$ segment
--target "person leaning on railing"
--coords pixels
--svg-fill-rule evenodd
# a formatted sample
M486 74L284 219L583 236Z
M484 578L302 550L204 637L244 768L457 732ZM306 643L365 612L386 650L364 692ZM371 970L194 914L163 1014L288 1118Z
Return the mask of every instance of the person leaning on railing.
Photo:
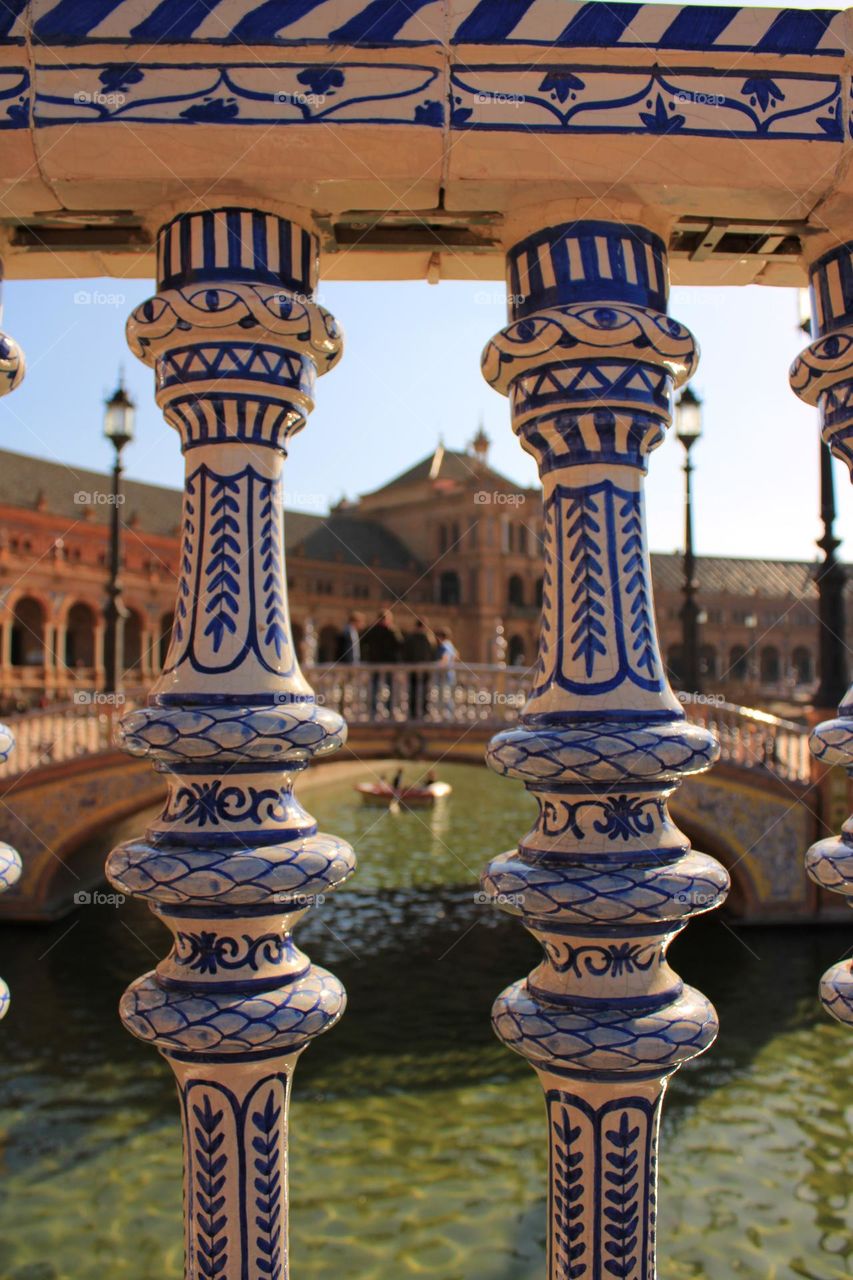
M401 660L402 637L396 627L391 610L383 610L378 614L376 622L361 634L362 660L380 667L391 667ZM370 716L375 719L381 704L386 716L391 714L392 683L391 674L375 669L370 676Z
M445 628L437 631L436 636L438 643L436 654L436 661L439 668L438 684L440 713L446 719L452 718L453 712L453 692L456 682L455 665L459 658L459 654L453 643L449 629Z

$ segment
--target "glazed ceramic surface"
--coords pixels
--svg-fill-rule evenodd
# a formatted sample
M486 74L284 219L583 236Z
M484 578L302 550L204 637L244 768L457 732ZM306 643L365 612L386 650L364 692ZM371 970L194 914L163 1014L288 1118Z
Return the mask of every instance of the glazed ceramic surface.
M660 1105L668 1077L680 1064L709 1047L717 1031L716 1013L703 995L685 985L667 964L666 947L692 916L722 902L729 882L722 865L694 851L667 814L666 800L683 777L710 767L719 750L707 729L689 723L666 681L655 630L643 498L648 453L660 443L670 418L670 393L692 375L698 354L690 332L666 314L668 280L665 244L644 226L582 221L545 228L516 244L507 256L511 322L485 349L482 366L489 384L510 397L514 431L539 465L545 504L545 562L542 629L533 689L517 726L494 737L486 758L496 772L522 781L539 803L538 818L515 850L491 861L482 884L498 906L514 915L542 943L544 959L532 973L500 994L492 1011L498 1038L534 1065L546 1093L549 1145L549 1280L608 1274L638 1280L655 1274L656 1155Z
M322 833L293 795L293 781L314 757L334 751L346 737L340 715L317 705L297 663L290 628L283 546L281 474L287 446L313 406L314 383L339 357L342 339L333 318L313 300L317 279L317 240L308 230L270 213L231 206L177 217L161 228L158 245L158 293L134 312L127 327L131 348L156 371L157 402L179 434L186 461L180 576L170 650L147 706L124 717L121 733L127 751L152 761L167 777L167 801L144 837L118 846L108 858L108 877L119 891L145 898L173 936L172 950L156 969L130 985L120 1010L127 1029L162 1052L176 1073L184 1125L187 1276L235 1280L250 1274L276 1279L287 1274L287 1109L293 1067L305 1045L340 1019L346 998L336 977L310 962L293 940L292 930L314 901L351 875L355 859L348 844Z
M795 393L808 404L820 409L822 436L835 455L845 461L853 475L853 241L831 248L811 265L810 280L814 340L792 366L790 378ZM846 822L840 836L820 840L809 849L806 860L808 875L823 888L853 899L853 817ZM853 687L840 705L837 718L816 726L811 738L811 748L817 760L826 765L841 765L853 774ZM821 983L820 996L826 1010L840 1021L853 1026L853 964L846 958L828 970Z

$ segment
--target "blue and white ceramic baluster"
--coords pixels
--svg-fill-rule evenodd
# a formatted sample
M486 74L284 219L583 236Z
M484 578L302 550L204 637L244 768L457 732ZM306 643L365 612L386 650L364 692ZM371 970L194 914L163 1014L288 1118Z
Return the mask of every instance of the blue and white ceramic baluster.
M692 850L667 813L667 798L685 775L707 769L719 751L706 729L689 723L666 681L656 634L643 499L647 454L660 443L670 421L671 392L692 374L698 354L690 332L667 316L668 272L664 240L643 226L584 221L550 227L515 244L508 257L511 322L484 351L483 370L488 383L510 397L514 431L538 463L544 489L545 533L543 612L534 687L517 727L501 732L490 743L487 760L497 773L521 780L539 803L539 816L516 850L493 859L483 876L484 889L542 943L545 958L531 974L499 995L492 1012L498 1038L534 1065L545 1091L550 1142L548 1280L605 1276L649 1280L655 1275L656 1150L660 1105L667 1080L677 1066L708 1048L717 1033L717 1016L705 997L685 985L666 963L666 947L692 916L719 904L728 889L728 875L716 861Z
M811 305L813 341L793 364L790 374L792 388L805 403L820 408L822 437L834 455L844 460L853 475L853 240L820 255L810 268ZM843 826L841 835L820 840L810 848L805 858L808 874L822 888L846 896L853 906L853 816ZM838 710L838 718L818 725L811 734L810 747L817 760L827 765L842 765L853 775L853 685ZM820 998L827 1011L840 1022L853 1026L853 964L848 957L830 968L821 979Z
M0 331L0 397L18 388L25 374L25 360L22 350L12 338ZM17 882L21 875L22 867L20 856L13 847L4 842L0 842L0 893L4 892ZM6 763L15 747L14 737L8 726L0 724L0 762ZM4 980L0 977L0 1018L6 1015L10 1000L9 990ZM0 279L2 279L2 263L0 263Z
M350 846L318 829L292 792L294 780L313 758L333 752L345 739L345 724L337 712L318 706L295 657L288 611L283 533L282 468L286 447L313 407L314 382L338 360L342 340L334 319L315 300L319 243L309 229L274 213L234 206L179 216L162 228L158 242L158 293L134 312L128 326L130 348L156 371L157 402L181 438L186 464L179 584L170 651L146 708L127 714L121 725L127 751L151 759L168 782L166 806L142 838L119 846L108 858L108 877L120 891L144 898L175 937L169 957L127 989L120 1008L126 1028L161 1051L175 1072L184 1116L186 1277L281 1280L287 1273L287 1112L290 1081L297 1057L310 1040L333 1025L344 1011L345 993L337 978L310 962L292 941L292 929L309 906L349 876L355 864Z

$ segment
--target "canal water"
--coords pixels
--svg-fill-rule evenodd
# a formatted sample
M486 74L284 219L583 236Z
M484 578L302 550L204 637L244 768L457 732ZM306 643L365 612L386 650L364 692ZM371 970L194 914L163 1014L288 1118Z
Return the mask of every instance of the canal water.
M445 806L414 816L361 808L348 783L313 792L308 806L325 827L357 845L361 869L353 882L310 915L298 933L302 947L346 982L350 1009L340 1025L305 1051L297 1071L292 1112L292 1274L299 1280L405 1280L544 1280L545 1113L534 1073L492 1038L489 1005L501 987L533 967L537 947L520 927L475 900L476 875L489 856L514 844L532 811L529 796L482 770L457 765L440 770L455 789ZM853 943L853 929L738 930L713 918L693 924L672 952L680 972L715 1000L724 1030L712 1051L677 1074L668 1094L662 1144L660 1243L661 1279L837 1280L853 1271L853 1215L849 1158L853 1097L853 1038L822 1015L814 998L818 976ZM167 935L143 906L92 904L50 928L2 926L0 970L13 988L12 1010L0 1029L0 1276L5 1280L171 1280L181 1275L180 1136L171 1074L157 1054L131 1039L118 1024L115 1005L124 986L164 954ZM142 828L143 815L104 835L104 844Z

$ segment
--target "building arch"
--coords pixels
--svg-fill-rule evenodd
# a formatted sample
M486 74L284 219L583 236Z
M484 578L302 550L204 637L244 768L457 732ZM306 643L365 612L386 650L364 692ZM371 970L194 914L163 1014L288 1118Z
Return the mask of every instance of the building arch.
M525 665L525 638L517 633L510 637L508 644L507 655L508 665L513 666Z
M65 638L63 660L65 667L72 671L84 669L93 669L95 665L95 632L97 617L96 611L88 602L77 600L70 605L65 615Z
M777 646L769 645L762 648L760 656L760 682L765 685L771 685L779 683L781 676L780 654Z
M337 661L339 632L338 628L332 624L326 624L320 629L318 637L318 648L317 659L319 663L333 663Z
M12 611L11 644L11 662L13 666L35 666L44 665L46 660L45 637L47 611L43 601L32 595L23 595L17 600Z
M524 594L524 583L522 577L517 574L512 574L508 580L507 585L507 602L510 607L523 607L525 603Z
M145 625L144 618L140 611L133 607L129 607L124 623L123 636L123 664L125 676L129 677L130 683L141 680L144 674L143 669L144 635Z
M791 662L797 686L811 684L815 677L815 666L812 652L807 646L797 646L792 653Z
M699 669L700 675L703 679L712 681L718 679L718 660L716 647L709 644L701 646L699 650Z
M447 570L441 574L439 585L439 604L447 606L456 606L461 604L461 585L459 575L453 570Z
M728 659L728 674L734 681L745 682L748 677L749 666L746 646L741 645L735 645L730 648Z
M165 670L167 663L168 653L171 641L174 618L174 614L172 610L161 615L159 624L158 651L160 669Z

